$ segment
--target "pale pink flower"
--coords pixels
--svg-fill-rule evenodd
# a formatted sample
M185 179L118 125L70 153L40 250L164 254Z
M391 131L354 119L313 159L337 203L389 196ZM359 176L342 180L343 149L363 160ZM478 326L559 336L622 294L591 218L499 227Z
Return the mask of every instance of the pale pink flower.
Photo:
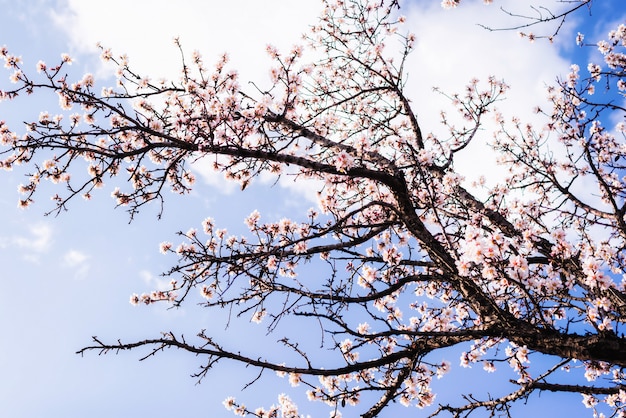
M83 78L80 83L86 87L92 87L94 84L95 83L93 75L89 73L88 73L84 75Z
M593 408L598 403L598 399L591 395L582 393L583 398L582 403L584 404L586 408Z
M611 51L612 48L611 47L609 43L603 40L597 43L598 50L604 55Z
M14 84L19 82L20 79L22 75L22 71L20 70L15 70L11 75L9 79L10 79L10 82Z
M130 302L133 306L137 306L139 304L140 300L139 296L135 293L133 294L132 294L130 298Z
M3 55L5 60L5 64L4 67L8 69L15 68L17 68L22 61L21 57L20 57L9 55L5 53L6 54L1 54Z
M161 242L159 246L159 252L163 254L167 254L167 252L169 252L172 247L173 244L170 242Z
M307 242L303 240L301 240L294 245L294 253L299 254L305 253L307 249Z
M256 210L254 210L245 220L245 224L251 229L255 228L260 218L260 213Z
M148 87L150 80L148 77L142 77L144 78L140 78L138 82L138 87L143 88L144 88Z
M252 317L251 321L257 324L261 323L263 319L266 315L267 313L266 309L261 309L261 310L254 313Z
M395 265L399 264L402 258L402 254L399 252L395 246L391 246L393 247L385 248L382 253L382 260L390 264Z
M434 402L435 396L429 389L430 388L425 388L425 390L419 393L418 398L418 402L416 406L421 409L422 409L429 406Z
M358 327L357 328L357 332L360 334L367 334L370 328L369 324L367 323L359 323Z
M483 364L483 369L489 373L492 373L496 371L496 368L493 362L489 361L484 361Z
M246 414L245 404L244 406L243 404L236 407L233 412L236 415L244 417Z
M463 259L467 261L467 262L482 263L484 256L484 251L482 243L476 240L471 241L466 243L465 248L465 252L463 255Z
M266 267L270 270L275 270L277 267L277 261L276 257L272 256L270 256L267 260Z
M268 44L266 47L266 51L270 57L274 59L278 57L279 55L277 48L272 45Z
M368 288L371 283L373 283L376 278L377 275L376 270L369 266L364 266L362 270L362 273L358 280L358 283L361 287Z
M600 323L598 325L598 329L601 331L609 331L613 329L613 327L608 317L604 317Z
M450 371L451 365L449 361L444 360L437 368L437 373L436 371L437 378L441 378Z
M584 39L584 34L578 32L576 38L576 43L578 46L582 46Z
M111 49L107 48L108 49L103 49L103 50L100 57L103 61L107 62L111 60L112 58L112 53Z
M214 221L212 218L208 217L209 218L205 218L202 223L203 229L203 231L207 234L211 234L213 230L214 226Z
M69 54L65 53L64 53L61 55L63 63L68 63L66 64L71 65L73 62L73 60Z
M205 285L203 285L201 289L201 293L202 297L208 300L212 299L214 295L214 292L212 287Z
M455 8L460 4L460 0L442 0L441 5L444 9L448 9Z
M526 346L522 346L524 347L519 347L519 348L515 354L516 357L520 363L529 363L530 361L528 357L529 352Z
M298 373L289 373L289 382L292 387L298 387L301 381L301 375Z
M345 151L343 150L337 154L335 158L335 168L340 172L344 173L354 165L354 159Z

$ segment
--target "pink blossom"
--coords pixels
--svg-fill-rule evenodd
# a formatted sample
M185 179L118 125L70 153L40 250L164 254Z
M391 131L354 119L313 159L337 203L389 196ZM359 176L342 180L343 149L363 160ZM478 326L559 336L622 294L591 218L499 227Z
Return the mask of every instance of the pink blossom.
M583 393L582 395L583 399L582 402L585 406L587 408L593 408L598 402L597 398L596 398L592 395Z
M139 296L135 293L133 294L132 294L130 298L130 302L132 305L136 306L139 304L140 300Z
M263 318L266 316L267 312L265 309L261 309L261 310L255 312L252 317L251 321L254 323L258 324L262 322Z
M306 252L307 248L307 242L304 240L300 240L294 245L293 249L295 254L302 254Z
M88 73L84 75L82 80L81 81L82 84L86 87L93 87L94 83L94 78L92 74Z
M269 256L267 260L266 267L271 271L275 270L277 267L277 260L275 256Z
M73 63L73 59L71 58L69 54L65 53L64 52L61 56L63 62L69 64L67 65L71 65Z
M335 168L340 172L344 173L348 170L353 167L354 161L353 157L343 150L337 154L335 158Z
M292 387L298 387L301 381L301 374L297 373L289 373L289 382Z
M160 243L159 248L159 252L163 254L167 254L171 249L173 244L170 242L165 242L167 241Z
M441 5L444 9L448 9L455 8L460 4L460 0L442 0Z
M10 82L14 84L18 83L22 77L23 74L21 70L16 70L11 74L10 78Z
M207 217L209 218L205 218L202 223L203 230L205 234L211 234L213 231L214 226L214 222L213 218Z

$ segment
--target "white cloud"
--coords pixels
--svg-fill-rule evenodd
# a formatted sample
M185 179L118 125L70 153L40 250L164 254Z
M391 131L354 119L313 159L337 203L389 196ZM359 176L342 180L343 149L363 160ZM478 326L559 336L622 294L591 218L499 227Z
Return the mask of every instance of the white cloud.
M212 168L214 158L210 158L211 162L209 159L201 159L193 163L193 169L195 173L199 175L205 183L215 188L224 194L231 194L238 189L238 184L231 180L226 179L223 173L216 171Z
M315 0L302 0L295 2L288 0L242 0L225 2L169 1L137 1L111 0L104 2L69 0L67 8L52 15L61 30L67 31L73 50L82 53L94 53L97 41L113 49L115 54L127 53L133 66L140 72L146 72L153 76L176 77L181 67L179 55L172 42L174 37L179 36L186 53L196 49L202 53L207 64L217 61L218 56L224 52L229 52L234 67L239 70L244 80L257 80L259 73L266 74L268 59L265 52L266 43L271 43L281 48L289 48L300 41L301 34L305 32L309 25L315 23L322 2Z
M506 24L503 13L498 7L486 6L479 2L465 4L457 10L443 10L438 4L425 7L411 7L407 15L407 27L417 35L416 49L408 60L407 71L409 75L408 90L424 133L432 132L442 138L447 138L447 133L441 124L439 112L443 109L451 116L455 113L448 99L431 91L433 87L438 87L445 93L463 92L464 86L474 77L485 82L490 75L503 80L511 87L506 96L506 100L497 105L507 119L516 114L525 122L533 122L540 126L545 122L531 112L534 106L546 104L545 86L555 81L556 75L567 70L570 63L561 58L557 47L545 41L530 42L521 38L514 32L490 32L476 24L481 23L500 27ZM472 181L483 173L490 180L502 180L504 168L496 166L494 154L487 145L491 139L495 124L489 121L467 149L458 155L455 164L457 170ZM527 10L523 7L531 2L515 0L499 2L503 7L509 8L513 5L519 10Z
M70 250L64 254L63 259L64 265L75 270L75 278L85 278L89 272L91 266L87 262L89 257L84 253L77 250Z
M63 257L65 264L71 267L74 267L83 263L87 260L88 257L83 253L79 251L75 250L70 250Z
M51 226L43 223L37 223L28 227L28 234L24 236L15 236L11 239L13 243L25 251L30 252L42 253L47 251L50 247L52 243L53 233Z
M171 289L170 280L166 278L160 276L156 276L148 270L142 270L138 273L140 277L148 289L148 291L158 290L161 291L165 291Z

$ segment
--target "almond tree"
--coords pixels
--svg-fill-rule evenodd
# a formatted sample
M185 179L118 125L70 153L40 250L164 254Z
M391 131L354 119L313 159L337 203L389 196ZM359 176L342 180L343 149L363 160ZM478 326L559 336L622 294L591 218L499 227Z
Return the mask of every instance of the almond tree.
M463 93L449 95L462 120L458 125L443 119L450 132L446 138L424 133L416 115L405 92L404 63L416 37L402 33L396 2L328 0L318 25L310 29L308 50L319 59L307 65L301 46L284 53L268 46L274 64L271 89L242 88L236 72L228 69L226 54L210 69L198 53L182 63L181 80L155 82L132 71L125 60L102 46L102 59L119 65L117 86L97 91L91 74L72 82L66 72L69 55L56 67L38 63L39 75L29 75L18 57L0 49L15 86L0 93L4 102L36 91L59 95L60 113L43 113L21 133L0 122L4 169L24 164L32 170L19 205L29 207L41 182L61 183L65 190L53 198L57 214L76 196L87 198L113 178L123 179L111 195L134 216L147 203L163 204L165 190L187 194L194 185L193 164L203 160L245 189L257 175L289 176L318 183L319 208L293 218L267 223L256 210L246 219L248 236L231 236L207 217L200 229L181 233L181 244L161 243L161 252L175 254L179 260L165 275L171 278L171 290L131 296L131 304L194 303L200 295L207 309L231 309L240 320L266 324L268 331L282 332L279 342L298 358L288 363L246 347L227 347L203 330L194 338L173 333L134 342L108 342L97 339L78 353L148 348L147 357L167 348L176 348L205 360L197 378L203 378L217 362L237 362L288 377L291 384L306 386L309 399L326 402L335 416L351 404L365 417L374 417L392 402L431 408L432 415L467 416L480 409L509 416L511 405L541 391L579 392L588 408L604 402L613 416L624 416L626 341L622 334L626 302L624 288L626 231L624 114L619 99L626 90L626 25L620 25L597 45L605 62L590 63L584 75L576 65L568 76L549 88L551 108L536 110L545 115L545 126L535 127L500 115L494 107L508 87L495 77L484 81L472 80ZM444 375L452 366L435 355L440 349L462 347L461 365L480 364L487 372L510 367L517 378L493 384L498 395L481 400L466 394L464 404L437 404L431 386L432 379ZM489 191L469 186L455 170L455 160L489 118L495 117L499 127L493 145L511 176ZM299 343L298 334L278 326L287 316L316 322L323 330L319 351L305 351ZM297 407L283 394L269 409L250 409L230 397L223 404L240 416L298 416ZM594 88L608 89L615 101L595 101ZM544 358L542 371L529 367L531 358ZM605 128L604 121L620 122Z

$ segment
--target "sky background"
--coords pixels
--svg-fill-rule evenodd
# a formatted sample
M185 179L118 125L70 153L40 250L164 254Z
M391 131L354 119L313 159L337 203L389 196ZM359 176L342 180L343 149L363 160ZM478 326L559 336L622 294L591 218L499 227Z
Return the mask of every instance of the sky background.
M17 187L25 172L17 170L0 174L0 284L0 416L13 418L40 417L232 417L220 404L230 394L252 407L271 405L279 392L288 392L306 414L327 417L327 408L303 401L303 388L291 389L286 382L272 376L239 394L241 387L256 375L252 371L226 362L214 369L199 386L190 376L203 363L195 357L171 350L140 363L140 351L101 356L94 352L82 357L74 354L95 335L108 341L148 338L169 330L193 335L202 328L221 334L226 316L218 312L207 312L190 304L179 310L167 310L165 306L133 307L128 302L130 294L151 291L160 285L160 274L176 261L158 253L158 244L163 240L178 241L175 232L198 226L207 215L234 233L244 232L243 219L256 208L268 219L299 215L315 204L308 189L285 182L273 187L259 183L242 194L219 178L200 171L201 180L191 196L169 196L162 220L156 221L156 208L147 208L131 224L125 211L115 208L107 188L90 202L73 201L68 212L56 217L43 215L53 207L47 199L53 188L42 188L34 206L25 211L17 208ZM232 67L238 69L242 80L266 81L269 62L264 53L267 42L287 50L316 19L321 4L316 0L160 1L1 1L0 43L22 57L26 67L33 70L38 59L54 64L65 51L76 58L71 71L94 73L101 81L111 80L111 69L100 64L96 41L127 55L136 72L156 77L177 77L180 60L171 38L179 36L186 51L199 50L208 64L215 61L220 53L229 51ZM577 31L586 33L588 40L599 40L618 22L626 21L626 4L621 0L596 2L593 21L570 19L553 45L540 41L531 44L513 32L488 32L475 24L482 23L498 28L512 24L498 8L499 4L520 11L529 11L527 0L503 1L487 7L480 1L465 0L458 10L444 11L437 0L414 0L402 3L407 20L404 29L417 33L417 46L408 63L408 89L424 131L438 132L439 110L446 107L445 101L431 90L434 85L448 92L459 91L472 76L484 79L491 74L504 79L512 88L501 108L507 115L517 114L524 120L533 120L532 107L544 103L544 86L567 72L571 62L579 62L583 71L592 49L578 48L573 40ZM573 417L585 412L579 396L542 395L541 400L534 396L528 410L519 416ZM0 117L12 126L37 117L41 110L56 111L57 98L38 97L0 105ZM490 134L486 130L484 141L478 141L456 167L470 179L483 174L492 180L500 175L484 148ZM487 387L490 376L475 367L438 381L439 401L463 389ZM223 337L230 347L270 347L278 335L263 339L263 329L233 326ZM424 416L422 411L396 406L381 416ZM0 88L9 89L8 74L1 73ZM448 360L458 369L458 353L450 352Z

